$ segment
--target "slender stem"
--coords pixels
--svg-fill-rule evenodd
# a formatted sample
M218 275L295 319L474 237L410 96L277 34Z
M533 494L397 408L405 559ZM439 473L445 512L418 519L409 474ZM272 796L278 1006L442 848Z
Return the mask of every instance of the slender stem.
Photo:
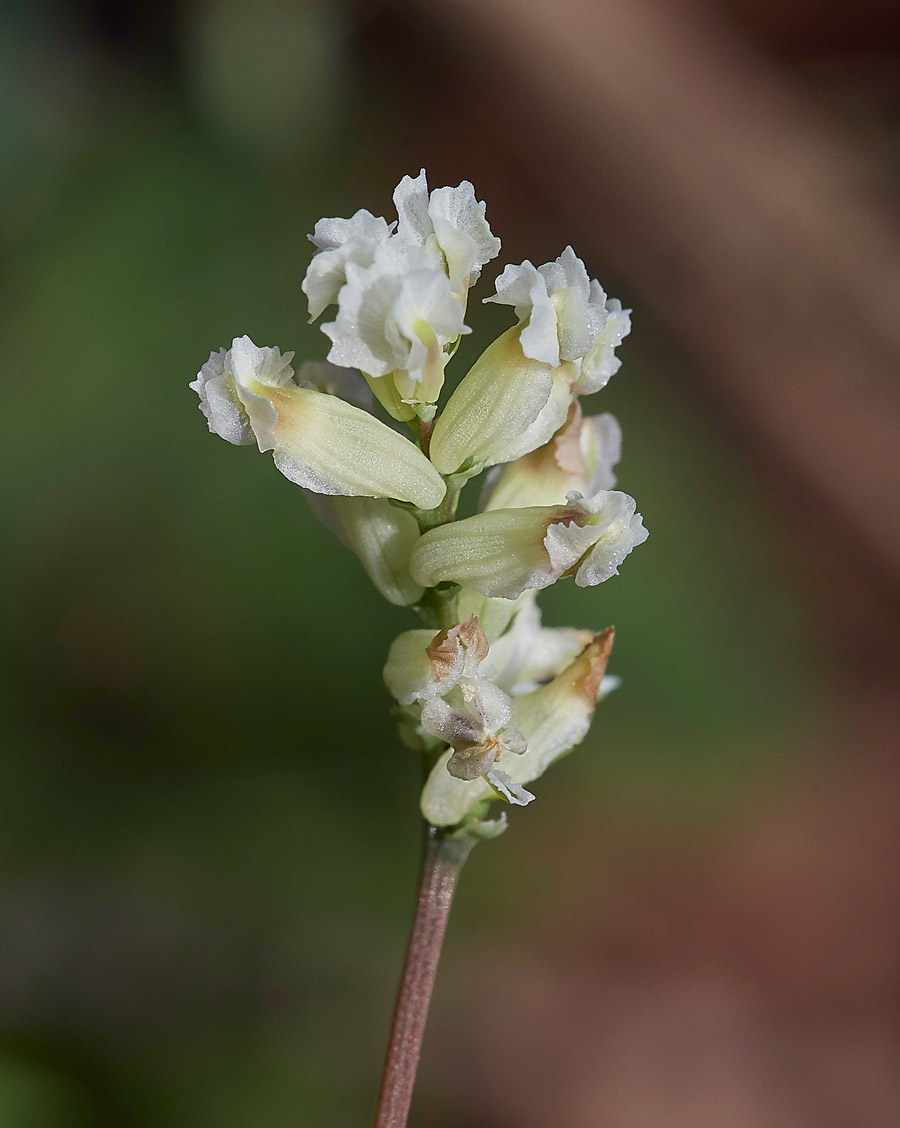
M472 841L450 839L429 825L425 832L424 852L417 904L394 1013L374 1124L374 1128L406 1128L428 1010L451 905L462 866L472 846Z

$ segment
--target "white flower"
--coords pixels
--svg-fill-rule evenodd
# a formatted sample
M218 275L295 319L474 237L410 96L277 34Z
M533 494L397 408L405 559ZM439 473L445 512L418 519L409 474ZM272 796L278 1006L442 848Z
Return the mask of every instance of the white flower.
M427 588L447 581L456 582L488 596L514 599L527 589L543 589L565 575L573 574L578 586L593 586L617 574L618 566L633 548L648 539L640 515L635 513L635 499L619 491L602 491L586 499L576 492L569 493L566 506L494 510L430 530L421 537L409 561L412 577Z
M425 509L438 506L446 491L442 478L418 448L363 409L311 387L300 387L295 381L289 354L283 356L277 348L259 348L247 336L233 340L231 349L213 353L190 386L197 392L211 431L236 444L248 444L255 439L261 451L272 451L276 466L289 480L314 492L335 495L394 498Z
M236 445L246 445L257 442L261 451L272 449L277 412L263 389L294 387L294 373L291 364L294 352L282 354L278 348L258 347L247 336L233 340L231 349L222 349L212 353L190 386L199 396L201 409L208 422L209 430Z
M616 418L608 413L586 418L582 414L579 403L575 401L571 405L566 423L546 444L508 464L495 467L486 477L479 508L486 510L560 504L571 490L591 496L601 490L611 489L617 483L613 468L621 457L622 432Z
M591 497L585 498L575 491L567 495L567 502L576 513L570 520L564 519L548 526L545 545L553 570L561 574L569 569L574 570L575 584L582 587L594 586L618 574L618 567L633 549L646 541L649 535L632 497L620 491L601 491Z
M593 639L570 664L545 685L514 700L511 721L527 744L526 752L517 754L504 750L485 776L468 780L450 775L447 770L452 754L447 752L438 760L428 777L421 797L421 810L427 821L435 826L453 826L486 801L500 796L523 806L533 797L523 787L539 778L550 765L583 740L589 729L595 706L601 696L605 673L614 637L611 627Z
M513 306L520 322L529 322L521 329L520 338L524 355L556 367L563 361L577 361L589 352L606 321L606 296L598 282L590 280L583 263L568 245L556 261L536 268L527 260L520 264L507 266L496 281L496 294L483 300Z
M621 366L621 361L615 354L615 350L631 330L630 310L622 310L621 302L616 299L608 299L606 304L607 318L604 327L598 335L590 351L585 355L580 364L580 375L573 388L574 394L583 395L592 394L604 387Z
M408 404L429 404L435 402L442 386L446 356L443 348L469 329L464 325L462 308L451 292L449 281L434 256L421 247L412 247L393 240L377 248L370 266L347 263L345 283L339 294L337 319L321 326L333 343L327 358L333 363L360 369L369 378L392 376L401 401Z
M393 225L361 208L350 219L326 218L318 221L313 234L308 237L319 250L312 258L302 285L309 302L309 320L314 321L326 307L337 301L339 292L346 280L346 268L348 263L366 266L371 264L377 247L388 241Z
M493 235L485 218L485 204L476 200L473 185L466 180L456 187L444 187L433 190L429 196L425 170L415 178L405 176L395 190L393 197L399 218L397 237L413 245L418 245L438 254L446 263L453 292L459 297L464 298L467 288L476 281L482 268L499 253L501 242Z

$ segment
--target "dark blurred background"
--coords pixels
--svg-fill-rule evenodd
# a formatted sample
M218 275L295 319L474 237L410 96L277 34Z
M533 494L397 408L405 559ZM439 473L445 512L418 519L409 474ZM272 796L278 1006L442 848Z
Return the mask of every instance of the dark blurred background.
M432 186L471 178L505 247L499 262L545 261L571 241L609 291L636 310L622 370L595 402L621 418L626 438L619 483L636 496L652 536L613 583L587 591L561 585L544 598L548 623L618 628L612 670L624 678L581 749L539 782L538 799L499 841L479 847L463 878L434 1003L413 1124L441 1128L887 1128L900 1124L900 704L898 686L900 247L900 21L892 3L635 0L477 0L343 4L290 0L5 2L0 40L0 312L3 656L0 782L0 1123L7 1128L272 1128L369 1123L417 873L417 766L394 737L380 672L389 642L413 617L386 605L268 460L209 437L187 384L209 352L240 334L318 359L328 342L307 323L301 287L314 220L364 207L389 216L392 185L426 165ZM469 358L505 320L504 311L475 305Z

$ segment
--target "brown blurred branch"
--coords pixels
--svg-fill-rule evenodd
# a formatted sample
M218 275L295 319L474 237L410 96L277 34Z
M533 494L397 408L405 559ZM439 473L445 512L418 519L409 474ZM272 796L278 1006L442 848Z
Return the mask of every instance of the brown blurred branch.
M453 75L456 114L472 118L528 177L539 183L588 251L607 256L635 292L680 338L780 462L791 468L821 506L831 544L849 543L894 584L900 565L900 522L890 516L900 480L900 318L900 239L889 201L870 186L878 181L866 151L830 129L777 68L721 27L714 7L661 0L493 0L437 0L417 5L423 19L436 24L459 73Z

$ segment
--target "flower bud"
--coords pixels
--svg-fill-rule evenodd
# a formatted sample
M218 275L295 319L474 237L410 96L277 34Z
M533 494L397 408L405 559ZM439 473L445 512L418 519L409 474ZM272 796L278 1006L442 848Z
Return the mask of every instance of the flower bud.
M544 363L524 356L515 327L503 334L484 351L455 390L435 423L430 446L430 458L439 471L444 474L507 462L545 443L564 422L571 402L570 384L577 376L576 366L564 365L555 369Z
M548 443L504 466L495 468L488 474L482 494L480 509L488 510L561 504L569 492L574 491L587 495L612 488L617 480L612 468L621 458L621 429L615 417L608 413L587 418L583 417L579 403L575 401L571 405L566 423Z
M523 602L532 598L531 593L525 593L517 599L489 598L472 589L463 587L458 592L456 598L457 612L461 621L473 615L477 618L482 629L489 642L493 643L497 639L505 632L521 607Z
M275 465L289 480L319 494L393 498L426 509L437 507L446 492L444 481L419 449L367 412L333 395L296 384L290 362L292 354L282 357L278 349L259 348L247 337L235 339L230 350L212 354L191 386L198 394L211 431L238 445L256 441L261 451L273 450Z
M543 589L565 575L573 574L578 586L593 586L617 574L618 566L633 548L648 538L640 515L635 513L635 499L619 491L602 491L587 499L575 492L569 493L566 506L494 510L429 530L417 544L409 563L413 578L427 588L448 581L464 585L487 596L512 599L529 589Z
M542 775L550 765L582 741L588 732L613 644L614 629L608 628L600 634L552 681L514 701L512 721L527 743L527 750L519 755L502 752L490 777L468 781L452 777L448 771L451 753L444 753L431 771L422 793L421 810L427 821L436 826L452 826L462 821L472 809L487 800L501 796L520 806L531 800L523 787Z
M409 705L416 701L426 701L449 694L460 682L473 683L481 676L480 667L489 652L488 642L476 618L472 618L437 633L427 630L413 630L404 632L393 641L384 670L384 678L388 689L401 705Z
M409 572L409 557L420 535L418 524L412 515L383 498L326 496L307 493L307 499L316 515L357 555L370 579L381 594L393 605L407 606L417 602L425 590L413 580Z

